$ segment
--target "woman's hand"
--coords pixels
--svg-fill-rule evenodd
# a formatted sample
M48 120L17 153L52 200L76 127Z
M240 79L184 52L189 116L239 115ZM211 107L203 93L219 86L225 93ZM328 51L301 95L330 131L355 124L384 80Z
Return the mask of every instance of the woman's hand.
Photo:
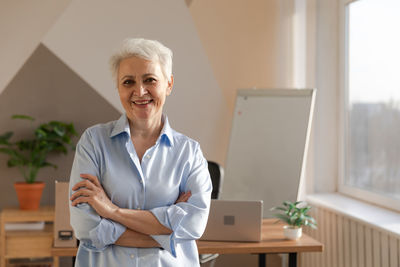
M179 196L175 203L176 204L182 202L187 202L188 200L191 196L191 191L187 191L189 192L182 192Z
M87 203L101 216L105 218L109 218L112 213L118 210L118 206L112 203L108 196L106 194L97 177L93 175L87 174L81 174L80 176L86 180L79 182L72 187L72 191L77 191L71 196L70 200L72 201L71 205L75 206L81 203Z

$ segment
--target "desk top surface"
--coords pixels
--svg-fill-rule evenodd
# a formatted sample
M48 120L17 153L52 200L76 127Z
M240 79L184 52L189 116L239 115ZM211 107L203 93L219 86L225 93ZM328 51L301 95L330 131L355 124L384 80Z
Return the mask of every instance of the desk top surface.
M302 237L298 240L289 240L285 239L283 234L282 223L275 223L277 219L264 219L262 227L262 242L239 242L203 241L197 241L198 249L200 254L210 253L229 254L267 253L280 253L303 252L323 252L323 244L307 235L303 233Z
M227 254L240 254L263 253L282 253L305 252L323 252L323 244L307 235L303 233L302 237L298 240L294 241L285 239L283 235L283 230L282 228L283 224L279 223L275 224L276 219L264 219L262 229L262 242L232 242L210 241L197 241L198 249L200 254L210 253ZM77 248L53 248L52 253L53 256L72 256L76 254Z

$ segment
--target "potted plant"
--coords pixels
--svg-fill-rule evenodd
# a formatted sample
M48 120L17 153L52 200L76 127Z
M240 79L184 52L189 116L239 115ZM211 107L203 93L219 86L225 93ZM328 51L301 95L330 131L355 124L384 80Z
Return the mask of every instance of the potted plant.
M14 133L10 131L0 135L0 152L9 155L7 163L8 167L17 167L24 178L26 182L18 182L14 183L21 209L35 210L39 208L41 195L45 184L42 182L37 182L36 179L38 172L41 168L49 167L57 168L57 166L47 161L47 158L50 153L62 153L67 154L68 150L67 146L74 148L71 138L77 134L72 123L67 124L59 121L51 121L41 125L34 130L33 137L28 139L23 139L13 142L9 141ZM34 118L24 115L13 115L12 119L20 119L34 121Z
M284 236L289 239L295 240L301 237L302 233L302 226L308 226L316 229L317 225L315 219L311 217L308 213L312 206L308 206L304 201L298 201L293 203L289 201L284 201L283 206L275 207L271 208L271 210L276 210L282 212L273 215L273 216L288 224L284 226Z

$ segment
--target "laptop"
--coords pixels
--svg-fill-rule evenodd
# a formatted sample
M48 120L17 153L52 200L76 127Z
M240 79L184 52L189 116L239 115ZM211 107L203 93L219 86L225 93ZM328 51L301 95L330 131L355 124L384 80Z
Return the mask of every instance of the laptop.
M201 240L220 241L242 241L257 242L261 241L261 233L263 204L262 200L256 201L245 201L223 200L211 200L210 212L206 228Z

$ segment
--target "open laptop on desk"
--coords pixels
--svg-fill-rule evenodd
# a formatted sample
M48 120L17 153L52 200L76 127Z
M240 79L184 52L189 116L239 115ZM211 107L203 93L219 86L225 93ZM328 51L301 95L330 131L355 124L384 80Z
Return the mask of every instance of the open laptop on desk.
M211 200L210 212L206 229L200 240L227 241L248 241L259 242L261 239L261 234L263 203L262 201L244 201L222 200Z

